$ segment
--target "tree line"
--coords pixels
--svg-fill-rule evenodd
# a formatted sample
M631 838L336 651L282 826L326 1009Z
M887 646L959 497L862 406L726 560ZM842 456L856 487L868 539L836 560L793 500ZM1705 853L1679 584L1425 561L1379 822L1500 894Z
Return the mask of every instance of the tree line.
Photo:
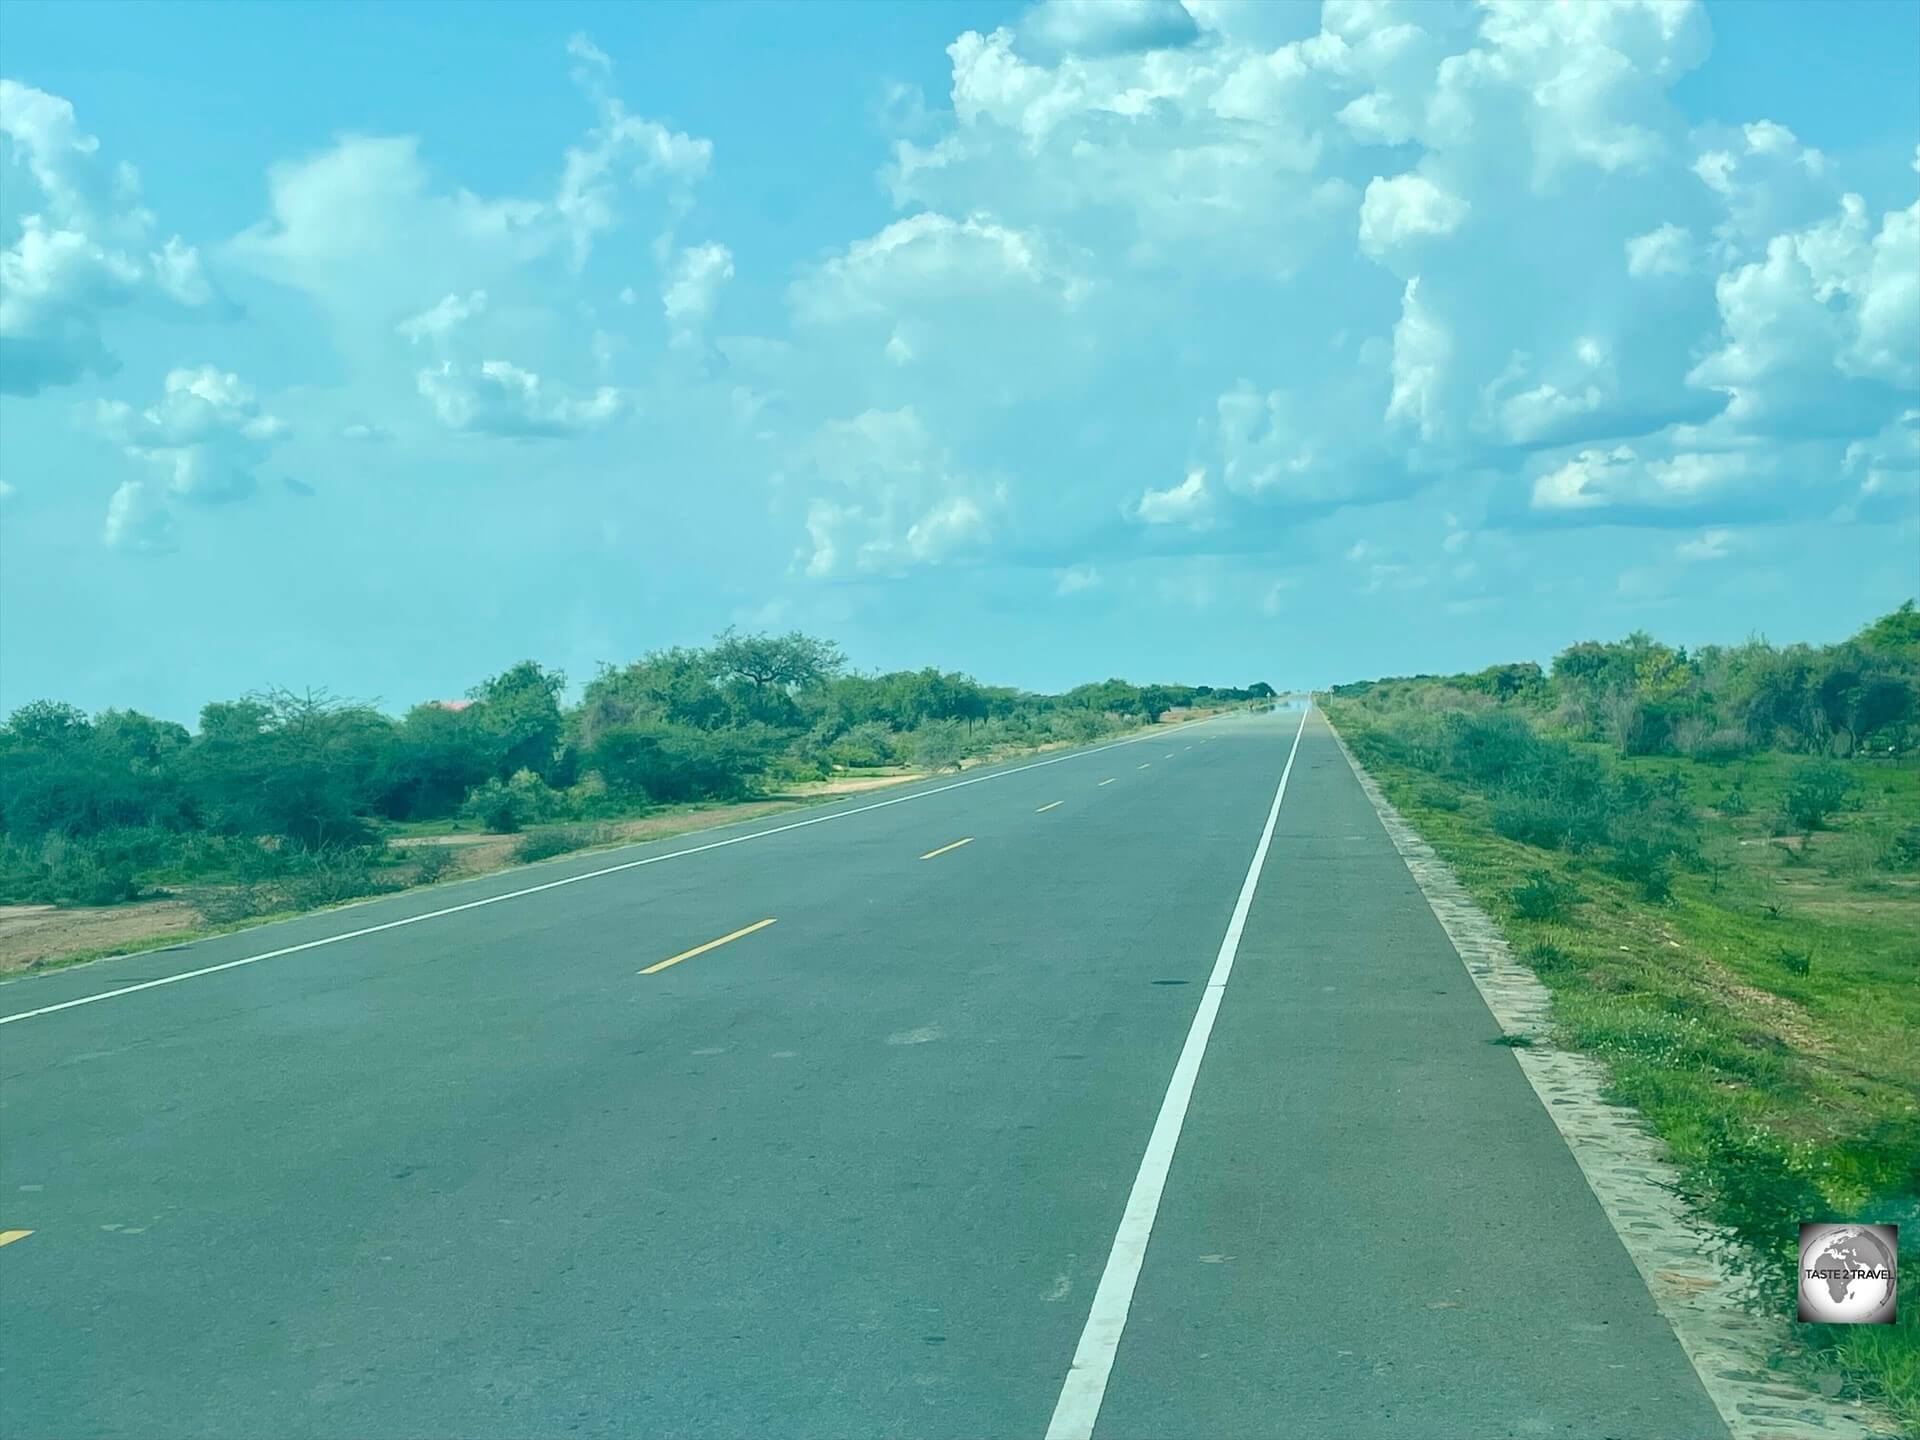
M313 691L270 690L204 706L195 729L130 710L85 711L54 700L24 704L0 728L0 900L104 903L137 895L156 875L185 877L315 863L315 856L376 852L395 823L460 819L506 834L543 821L625 815L672 803L737 799L777 784L878 767L952 768L970 757L1050 742L1084 742L1184 707L1232 704L1273 697L1271 686L1135 685L1115 678L1051 695L983 684L967 675L934 669L858 674L835 644L809 635L726 633L707 646L658 649L627 665L602 667L570 706L564 674L527 659L473 686L463 701L419 703L396 718L373 704Z
M1558 653L1548 670L1530 662L1494 666L1469 675L1407 677L1334 687L1335 697L1388 702L1396 690L1435 686L1520 707L1549 728L1581 739L1611 743L1623 755L1677 754L1699 759L1730 759L1758 748L1852 758L1910 753L1920 741L1920 614L1910 600L1838 644L1775 646L1758 637L1736 646L1708 645L1690 653L1638 631L1617 642L1583 641Z

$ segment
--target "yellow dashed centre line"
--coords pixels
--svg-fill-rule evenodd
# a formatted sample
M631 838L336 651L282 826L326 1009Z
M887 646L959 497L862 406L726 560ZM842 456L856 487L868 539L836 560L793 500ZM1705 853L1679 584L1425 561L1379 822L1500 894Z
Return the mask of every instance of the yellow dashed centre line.
M1140 769L1150 768L1151 762L1144 762L1137 767Z
M1098 786L1105 786L1114 783L1116 777L1110 777L1100 781Z
M739 939L775 923L775 918L767 918L658 962L637 972L642 975L651 975L679 963Z
M8 1230L0 1230L0 1246L7 1245L31 1235L33 1231L25 1229L10 1229Z
M973 837L966 837L952 843L923 854L919 859L923 860L929 860L945 854L972 842Z
M1056 800L1037 808L1036 813L1044 813L1063 804L1063 801Z

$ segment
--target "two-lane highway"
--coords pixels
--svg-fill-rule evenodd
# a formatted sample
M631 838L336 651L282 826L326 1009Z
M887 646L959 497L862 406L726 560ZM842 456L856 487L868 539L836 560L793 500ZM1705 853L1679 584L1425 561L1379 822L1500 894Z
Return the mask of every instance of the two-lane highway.
M0 1229L32 1232L0 1249L0 1433L12 1436L1076 1436L1725 1436L1712 1407L1401 863L1320 719L1297 712L1229 718L945 781L823 812L513 873L0 987Z

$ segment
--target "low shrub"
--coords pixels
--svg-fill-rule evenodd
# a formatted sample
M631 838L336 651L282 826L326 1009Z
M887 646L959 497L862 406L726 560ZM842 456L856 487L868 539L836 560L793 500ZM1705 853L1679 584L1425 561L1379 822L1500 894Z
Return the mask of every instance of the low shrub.
M560 826L544 828L521 837L512 848L511 855L516 862L529 863L580 850L607 841L612 833L604 826Z
M848 768L875 768L899 763L903 756L902 737L881 721L867 721L853 727L827 744L826 753L832 764Z
M958 767L965 753L964 737L961 726L952 721L927 721L912 732L912 755L916 764L935 772Z
M290 908L300 910L322 907L398 888L395 879L377 874L375 867L384 854L381 846L328 846L297 849L291 853L278 885Z
M609 729L598 738L587 761L603 778L609 794L620 799L672 803L711 799L735 799L747 793L751 781L762 773L773 749L763 727L743 726L711 731L667 722L639 722Z
M1783 794L1783 815L1798 831L1809 832L1825 828L1834 816L1855 803L1859 784L1845 765L1834 761L1818 761L1803 766Z
M1565 803L1553 797L1515 791L1505 796L1491 807L1490 823L1495 832L1505 838L1544 849L1567 849L1578 818Z
M58 834L47 834L36 847L7 842L0 843L0 899L8 902L94 906L107 905L138 898L139 889L131 860L98 843L74 840Z
M1692 759L1713 764L1727 764L1744 756L1751 750L1751 742L1746 730L1738 727L1722 727L1709 733L1686 752Z
M1624 837L1603 865L1607 872L1636 886L1643 898L1651 902L1663 902L1670 898L1678 850L1668 837L1653 833L1637 833Z
M428 844L413 847L414 869L412 883L423 885L432 884L442 879L456 867L458 858L452 846L437 844Z
M1891 836L1887 843L1882 863L1888 868L1903 871L1920 871L1920 824L1906 826Z
M327 846L313 847L253 845L235 852L236 884L190 891L191 902L210 924L227 924L258 916L323 907L402 888L403 876L380 871L387 854L382 846Z
M1550 941L1536 941L1528 946L1523 957L1537 975L1548 976L1567 970L1571 964L1571 959L1562 947Z
M1514 888L1510 893L1515 912L1521 919L1544 922L1565 919L1582 897L1578 889L1570 883L1559 879L1547 870L1534 870L1524 884Z
M521 769L505 782L492 777L471 791L461 809L461 818L481 824L490 833L514 833L530 825L557 818L566 807L566 799L531 770Z

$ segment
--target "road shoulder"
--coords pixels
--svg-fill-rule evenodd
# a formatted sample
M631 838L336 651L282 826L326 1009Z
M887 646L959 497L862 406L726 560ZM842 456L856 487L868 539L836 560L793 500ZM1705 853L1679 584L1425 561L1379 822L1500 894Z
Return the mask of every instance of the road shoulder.
M1511 1052L1568 1148L1735 1440L1863 1440L1896 1433L1857 1402L1827 1399L1800 1389L1767 1366L1767 1358L1784 1337L1785 1324L1755 1314L1743 1305L1738 1281L1716 1258L1732 1240L1687 1211L1677 1194L1678 1173L1635 1113L1605 1100L1605 1073L1594 1060L1551 1044L1550 993L1528 968L1516 960L1491 919L1474 904L1449 867L1407 823L1329 724L1329 731L1496 1021L1508 1035L1525 1041Z

